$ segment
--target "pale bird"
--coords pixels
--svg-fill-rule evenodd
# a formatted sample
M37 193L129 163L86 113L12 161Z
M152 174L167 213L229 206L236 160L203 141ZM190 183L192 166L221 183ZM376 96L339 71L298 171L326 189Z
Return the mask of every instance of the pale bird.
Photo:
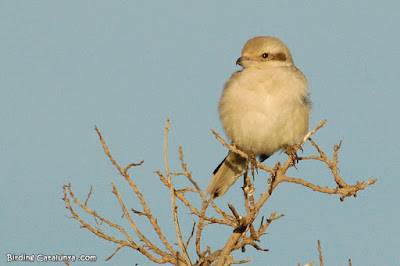
M219 103L219 113L223 128L227 136L237 148L249 154L259 156L259 160L263 161L278 151L295 144L307 133L309 121L309 115L311 107L309 91L306 78L300 70L294 65L291 53L285 44L277 38L263 36L250 39L242 49L241 57L235 62L244 68L234 73L225 85ZM230 151L227 156L215 170L206 192L214 198L224 195L227 191L246 170L246 159Z

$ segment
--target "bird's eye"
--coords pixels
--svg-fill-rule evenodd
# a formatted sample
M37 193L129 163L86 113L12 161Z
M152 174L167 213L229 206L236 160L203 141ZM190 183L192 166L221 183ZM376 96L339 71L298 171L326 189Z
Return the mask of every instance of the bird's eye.
M268 58L269 54L268 56L268 53L265 53L261 56L264 58Z

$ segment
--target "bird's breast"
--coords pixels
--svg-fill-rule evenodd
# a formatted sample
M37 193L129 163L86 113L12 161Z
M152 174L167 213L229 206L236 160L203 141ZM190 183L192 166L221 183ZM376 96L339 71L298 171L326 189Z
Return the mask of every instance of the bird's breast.
M236 72L226 84L221 98L219 104L219 111L222 124L227 136L238 146L242 149L248 152L252 150L256 155L265 153L269 155L280 149L286 144L293 144L307 132L309 107L305 104L303 99L308 93L307 82L303 75L299 76L297 72L286 69L245 71L246 69L240 72Z

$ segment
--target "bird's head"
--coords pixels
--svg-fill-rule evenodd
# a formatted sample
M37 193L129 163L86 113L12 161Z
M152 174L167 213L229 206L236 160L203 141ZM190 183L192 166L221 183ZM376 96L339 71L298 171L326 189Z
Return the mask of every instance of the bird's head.
M263 36L255 37L249 40L244 46L242 50L241 56L236 62L236 64L241 66L244 68L251 67L262 68L266 68L284 66L293 65L293 61L292 56L289 50L285 44L277 38L273 37Z

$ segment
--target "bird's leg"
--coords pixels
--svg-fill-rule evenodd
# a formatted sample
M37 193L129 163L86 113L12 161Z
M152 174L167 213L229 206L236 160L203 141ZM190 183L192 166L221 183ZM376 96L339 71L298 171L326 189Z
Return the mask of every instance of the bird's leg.
M288 145L290 144L286 144L283 146L284 152L290 157L292 161L292 165L296 168L296 163L298 163L299 159L298 154L297 156L297 151L299 150L303 151L303 148L298 144Z
M244 176L243 182L244 180L243 186L242 188L246 195L248 191L248 188L250 181L248 178L250 177L248 177L248 173L247 170L245 174L244 172L243 178Z
M254 181L254 169L258 174L258 170L256 157L253 151L251 149L250 152L248 154L248 162L246 163L250 163L250 167L253 178Z

